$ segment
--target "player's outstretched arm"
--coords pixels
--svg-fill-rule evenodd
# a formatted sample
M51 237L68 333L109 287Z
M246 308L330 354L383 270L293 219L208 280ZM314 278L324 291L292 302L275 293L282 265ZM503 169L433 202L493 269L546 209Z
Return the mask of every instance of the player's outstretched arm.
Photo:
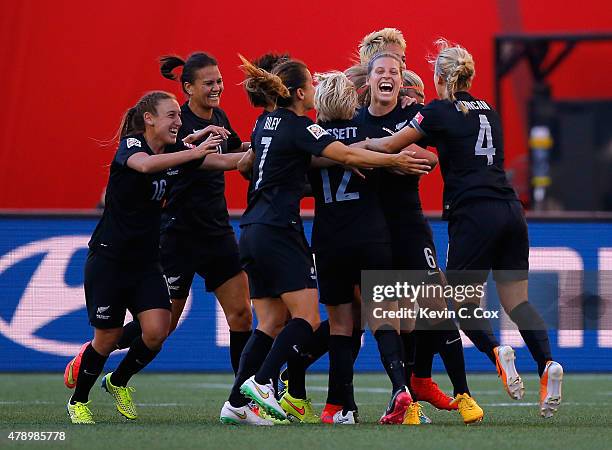
M238 164L247 152L240 152L236 153L232 153L222 154L216 153L209 155L203 162L199 169L208 170L217 170L226 171L235 170L238 168Z
M363 168L384 167L390 167L398 169L403 172L419 175L429 173L431 167L428 163L427 159L420 159L414 158L414 152L404 151L393 155L380 153L356 147L349 147L337 141L327 145L321 154L324 157L328 158L346 165Z
M173 153L150 155L144 152L138 152L128 158L127 162L127 166L134 170L143 173L156 173L188 162L197 159L203 158L216 152L216 148L221 142L221 138L217 135L212 135L198 146L193 148Z
M369 139L353 145L355 145L377 152L388 153L395 153L406 147L419 141L425 136L414 128L406 126L400 131L390 136L379 138Z

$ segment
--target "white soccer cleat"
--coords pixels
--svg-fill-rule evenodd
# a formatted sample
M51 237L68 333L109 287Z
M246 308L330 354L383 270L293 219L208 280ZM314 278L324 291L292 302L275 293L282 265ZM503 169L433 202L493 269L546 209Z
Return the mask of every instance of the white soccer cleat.
M273 385L271 379L269 383L264 385L256 382L253 375L249 379L244 382L240 388L241 393L252 400L269 415L277 419L283 420L288 418L287 417L285 412L276 399Z
M227 400L224 404L220 414L220 422L225 424L236 425L268 426L273 426L274 424L272 421L261 417L254 412L248 405L240 407L233 407Z
M494 350L497 371L499 376L502 380L506 391L511 398L515 400L519 400L523 398L525 390L523 382L516 369L514 361L516 359L514 350L509 346L497 346Z
M359 423L359 419L358 415L356 411L348 411L344 415L343 410L338 410L333 416L333 424L352 425Z
M540 412L542 417L549 418L557 411L562 399L562 391L563 369L559 363L552 361L546 363L546 367L540 380Z

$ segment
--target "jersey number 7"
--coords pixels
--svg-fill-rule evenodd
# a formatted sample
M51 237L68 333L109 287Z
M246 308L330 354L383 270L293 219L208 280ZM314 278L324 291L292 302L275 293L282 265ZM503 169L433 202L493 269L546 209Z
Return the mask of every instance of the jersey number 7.
M493 147L491 126L490 125L487 118L484 114L479 114L480 123L480 127L478 136L477 141L475 147L475 156L487 156L487 165L493 165L493 157L496 153L496 149L497 148ZM484 143L485 137L488 145L485 148Z

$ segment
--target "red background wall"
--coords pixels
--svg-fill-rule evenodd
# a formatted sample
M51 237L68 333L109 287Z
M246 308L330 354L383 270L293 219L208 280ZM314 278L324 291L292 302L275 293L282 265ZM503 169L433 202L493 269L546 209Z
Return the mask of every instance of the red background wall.
M0 208L92 208L98 201L107 177L107 167L115 148L100 146L99 142L112 138L122 115L145 91L156 89L170 90L182 98L179 85L160 77L156 60L161 54L174 53L184 56L199 49L216 55L226 84L221 104L238 132L247 141L257 112L250 107L240 86L237 51L251 58L268 51L287 51L306 62L314 72L347 67L362 35L389 25L402 29L408 43L407 64L424 78L428 99L434 98L430 69L424 59L435 37L442 36L467 46L476 60L477 77L472 91L478 96L493 100L493 35L502 32L547 32L612 31L612 13L606 0L583 0L578 8L575 2L544 0L448 2L388 3L354 1L346 3L315 1L305 2L131 2L111 0L97 3L69 0L56 2L22 0L2 3L0 14L0 92L3 103L0 113ZM612 44L580 45L552 78L556 97L612 97L612 86L609 66ZM523 106L516 101L527 92L528 83L519 76L504 83L505 105L504 110L507 162L511 165L526 152ZM422 196L425 209L440 210L441 182L438 170L422 181ZM227 200L230 208L244 208L246 184L235 174L228 174Z

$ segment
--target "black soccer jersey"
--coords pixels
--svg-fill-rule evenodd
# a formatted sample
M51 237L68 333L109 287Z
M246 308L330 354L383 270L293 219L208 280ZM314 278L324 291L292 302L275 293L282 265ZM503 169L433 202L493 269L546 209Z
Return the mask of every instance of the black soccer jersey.
M339 248L369 242L389 242L390 240L377 188L379 171L366 171L367 180L365 180L339 165L333 167L310 170L308 174L315 201L315 215L312 236L312 247L315 252L324 249ZM319 124L333 136L347 145L380 135L378 130L351 120L326 122Z
M202 160L193 161L184 165L154 174L144 174L127 167L127 159L136 153L143 152L150 155L154 154L141 134L122 139L110 167L110 174L106 191L104 212L93 233L89 246L93 251L113 259L135 261L157 261L159 257L159 237L161 210L161 204L172 181L180 177L182 171L191 171L196 166L201 164Z
M381 186L380 191L384 210L388 220L401 220L405 216L410 216L415 211L420 211L421 207L418 189L419 177L415 175L397 175L383 170L381 178ZM367 107L359 108L355 121L377 127L382 134L379 136L389 136L399 131L409 124L410 120L421 110L422 104L412 104L403 109L399 101L397 106L390 112L382 116L374 116L370 114ZM425 148L427 145L426 141L421 141L417 144Z
M163 216L163 230L171 229L195 234L206 237L231 234L233 230L229 222L229 217L224 193L225 189L225 180L223 171L195 170L183 174L171 188L168 197L168 201ZM220 108L214 108L211 120L202 119L192 112L187 103L181 106L182 114L181 118L183 123L179 131L177 145L173 148L178 151L184 149L182 139L188 135L210 125L223 126L230 132L229 138L223 141L219 149L220 154L240 148L242 142L232 127L225 113ZM201 144L201 140L194 144Z
M508 182L503 166L504 158L503 135L499 116L486 101L473 98L468 92L458 92L454 103L447 100L434 100L422 109L410 122L411 126L433 140L438 151L440 166L444 182L443 206L445 218L461 202L469 198L493 198L505 200L517 200L516 194ZM461 110L459 104L464 105L469 111L465 115Z
M256 156L253 166L252 185L247 208L241 220L241 226L258 223L282 227L290 227L301 230L301 220L299 214L299 205L312 155L319 156L324 149L336 139L306 116L299 116L285 108L279 108L265 117L263 126L255 130L252 143Z

